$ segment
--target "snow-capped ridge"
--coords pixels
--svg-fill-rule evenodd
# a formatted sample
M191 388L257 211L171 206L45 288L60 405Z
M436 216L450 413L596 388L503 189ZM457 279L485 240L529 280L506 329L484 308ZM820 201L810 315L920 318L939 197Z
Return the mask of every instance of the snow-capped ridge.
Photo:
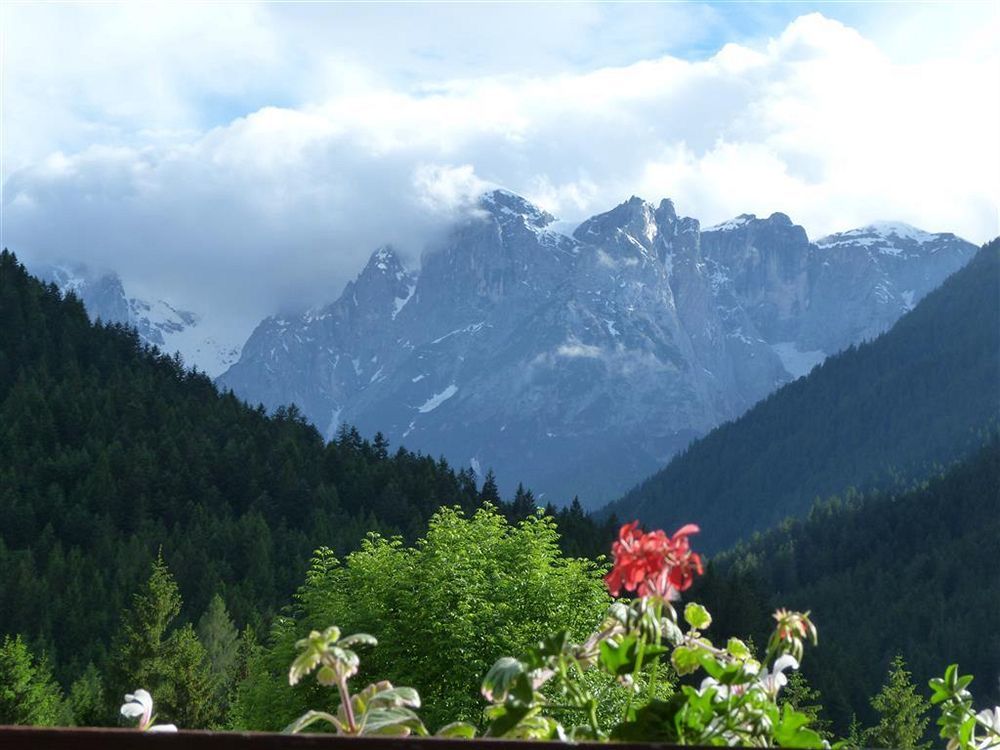
M507 190L498 188L486 192L481 195L479 201L480 208L495 216L500 220L512 218L523 218L527 224L539 229L545 228L556 221L556 217L535 205L523 197Z
M744 213L726 221L709 227L703 228L701 232L719 232L732 231L743 227L758 220L755 214L746 214Z

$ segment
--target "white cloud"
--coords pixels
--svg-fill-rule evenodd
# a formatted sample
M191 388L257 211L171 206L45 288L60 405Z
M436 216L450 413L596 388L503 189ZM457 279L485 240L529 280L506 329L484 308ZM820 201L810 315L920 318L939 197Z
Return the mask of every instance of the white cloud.
M607 6L462 6L459 21L445 17L440 6L348 6L369 23L344 24L344 6L312 11L296 6L277 19L275 6L225 4L178 12L164 5L148 14L131 6L39 6L7 25L5 243L27 256L74 256L119 270L131 285L249 323L279 307L330 301L375 246L391 241L415 258L423 243L482 187L495 184L523 193L562 218L575 222L637 193L653 200L673 196L679 210L710 224L740 213L784 211L815 236L881 219L897 219L934 231L954 231L979 242L997 234L1000 193L1000 68L995 47L957 45L928 57L892 51L839 22L814 13L795 20L773 38L753 44L729 43L699 60L660 54L654 20L671 23L669 38L718 21L712 8ZM389 12L407 16L413 32L374 33ZM620 41L632 35L643 60L621 65ZM997 27L995 15L964 27L972 40ZM519 13L538 20L522 42L514 32ZM218 112L249 105L252 112L235 117ZM605 65L581 64L589 49ZM54 53L62 43L75 67ZM439 49L420 46L428 38L442 39Z

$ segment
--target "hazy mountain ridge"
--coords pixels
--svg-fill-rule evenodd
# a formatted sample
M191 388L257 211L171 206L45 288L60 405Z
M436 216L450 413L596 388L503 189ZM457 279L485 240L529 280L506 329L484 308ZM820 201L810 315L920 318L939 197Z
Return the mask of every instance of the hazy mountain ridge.
M143 341L169 354L179 352L187 366L197 368L213 377L220 374L239 358L239 346L229 342L223 342L220 337L206 331L201 315L180 309L161 299L152 302L128 296L120 277L114 271L97 271L81 264L32 264L30 270L42 280L55 284L64 295L72 291L83 303L91 320L127 325L135 328Z
M564 501L578 493L589 506L614 495L656 469L694 438L738 414L830 353L882 331L971 256L975 247L950 235L919 235L922 242L875 228L875 235L844 233L826 245L810 243L804 229L781 213L762 220L747 214L703 232L697 219L679 216L668 199L655 206L636 197L581 224L570 237L549 229L555 218L516 195L500 190L484 194L475 210L423 256L419 273L406 270L392 248L380 248L336 302L299 316L269 317L251 334L240 359L218 381L246 399L272 407L295 402L329 437L342 423L356 424L363 433L383 432L392 443L447 456L454 463L496 469L502 488L522 480L547 500Z

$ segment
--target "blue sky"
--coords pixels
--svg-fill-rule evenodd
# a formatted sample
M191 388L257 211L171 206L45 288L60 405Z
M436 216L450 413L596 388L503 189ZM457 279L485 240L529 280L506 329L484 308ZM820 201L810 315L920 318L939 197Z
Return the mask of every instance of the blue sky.
M283 306L329 302L377 245L394 241L415 265L426 242L481 190L496 184L524 194L571 224L637 194L652 200L671 196L680 211L710 224L743 212L785 211L814 237L877 220L902 220L933 231L954 231L978 242L996 235L1000 172L1000 28L996 3L422 3L3 4L3 242L30 259L70 258L116 269L135 290L231 320L234 332Z

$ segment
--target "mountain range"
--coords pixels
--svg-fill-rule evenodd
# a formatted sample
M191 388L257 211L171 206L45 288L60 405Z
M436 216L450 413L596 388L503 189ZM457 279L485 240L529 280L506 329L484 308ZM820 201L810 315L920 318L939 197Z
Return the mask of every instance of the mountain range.
M680 216L669 199L655 205L635 197L580 224L570 235L555 230L555 217L513 193L496 189L483 195L474 209L422 253L419 271L407 268L392 247L380 247L336 301L300 315L267 317L253 332L235 363L218 378L218 384L270 409L292 403L329 438L347 423L372 436L379 430L391 443L447 457L453 465L470 466L481 476L492 467L504 492L523 481L541 500L562 503L576 495L591 508L622 493L713 427L736 417L777 388L801 376L832 353L880 334L972 256L977 248L952 234L931 234L903 224L877 224L810 241L804 229L779 212L762 219L748 213L704 230L697 219Z
M152 302L128 295L118 274L112 271L98 271L80 263L40 263L31 265L31 272L44 281L55 284L63 295L71 292L83 302L91 320L112 324L123 324L135 328L143 342L156 347L168 354L179 353L187 366L196 368L212 377L219 375L238 359L239 346L224 340L225 337L209 331L201 315L175 307L161 298Z
M808 375L780 389L738 419L718 427L605 510L624 518L638 518L653 528L671 529L689 521L701 525L700 548L712 554L788 518L804 516L817 499L858 489L907 489L974 451L997 430L1000 419L1000 240L994 240L878 338L834 355ZM996 512L1000 495L997 490L978 501Z

